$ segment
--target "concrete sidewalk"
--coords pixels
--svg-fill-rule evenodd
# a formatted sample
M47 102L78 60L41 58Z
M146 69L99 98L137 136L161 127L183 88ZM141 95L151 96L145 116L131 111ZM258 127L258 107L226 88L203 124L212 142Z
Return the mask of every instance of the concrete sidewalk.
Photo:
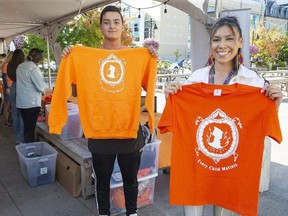
M15 148L15 144L12 129L3 127L3 116L0 116L0 209L0 216L93 216L98 215L96 211L94 198L84 200L82 197L76 198L71 197L69 193L56 181L50 184L34 187L30 187L22 175L20 170L18 156ZM286 98L280 108L279 115L281 122L282 131L284 139L282 145L272 144L271 169L270 190L260 194L259 209L259 216L283 216L288 215L288 135L288 99ZM159 170L159 175L156 179L154 204L139 209L139 216L184 216L182 207L169 205L168 196L169 198L169 175L165 174ZM212 216L212 207L208 206L205 210L205 216ZM160 110L163 105L159 104L158 107Z

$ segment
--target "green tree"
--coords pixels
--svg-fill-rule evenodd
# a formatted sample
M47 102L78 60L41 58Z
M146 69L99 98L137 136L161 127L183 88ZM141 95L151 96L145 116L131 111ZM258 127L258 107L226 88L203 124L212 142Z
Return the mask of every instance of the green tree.
M175 61L178 62L179 58L179 57L183 56L182 55L179 50L178 48L174 53L175 57Z
M77 16L67 24L59 34L56 40L60 44L62 48L68 45L80 44L85 46L92 47L99 47L103 42L103 36L100 30L100 14L99 10L95 9ZM124 24L124 30L122 34L122 40L123 44L129 46L133 41L132 35L130 30L127 24Z
M280 46L278 50L279 60L287 63L288 61L288 44L286 43L285 43L281 46ZM284 41L288 41L288 36L285 36L284 39Z
M282 35L279 27L275 26L272 26L269 30L263 23L259 23L256 29L256 30L255 34L259 36L259 38L258 39L254 39L254 45L256 45L257 46L259 51L256 57L260 57L260 62L258 63L262 63L264 64L270 62L274 64L278 61L279 55L278 51L280 47L284 45L285 41L283 35Z
M96 9L89 11L79 15L69 22L67 24L58 35L55 42L59 43L62 48L66 47L68 45L72 45L79 44L90 47L99 47L103 42L103 36L100 30L100 14L99 10ZM23 49L26 56L31 48L36 47L44 50L45 51L47 47L46 41L36 35L30 34L26 34L27 42ZM122 38L123 44L129 46L133 41L131 33L131 29L129 29L127 24L124 24L124 30L122 34ZM50 47L50 59L54 61L53 53ZM44 62L46 61L47 57L47 52L44 52Z
M44 68L44 64L47 60L47 45L46 41L42 38L36 35L32 34L28 34L24 36L26 36L27 40L25 44L22 49L26 57L28 54L30 49L31 50L33 48L38 48L44 51L43 54L42 68L43 68ZM50 59L51 61L55 59L54 58L51 48L49 48L50 50ZM48 70L47 69L45 70L43 69L44 74L45 76Z
M103 37L100 31L100 27L99 18L100 14L97 10L93 10L77 16L66 25L59 34L56 40L56 42L60 43L61 47L63 48L68 45L80 44L85 46L94 47L99 47L103 40Z

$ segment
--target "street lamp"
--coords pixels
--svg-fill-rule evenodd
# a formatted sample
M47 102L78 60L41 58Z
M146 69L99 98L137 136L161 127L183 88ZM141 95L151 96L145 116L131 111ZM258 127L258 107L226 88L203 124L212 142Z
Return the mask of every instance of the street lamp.
M155 34L155 30L158 30L158 28L155 21L154 21L151 17L150 20L146 20L145 23L144 37L145 39L149 37L150 38L154 38Z
M259 39L259 35L257 33L256 35L256 39L254 35L254 29L252 32L252 45L254 45L254 40L258 40Z

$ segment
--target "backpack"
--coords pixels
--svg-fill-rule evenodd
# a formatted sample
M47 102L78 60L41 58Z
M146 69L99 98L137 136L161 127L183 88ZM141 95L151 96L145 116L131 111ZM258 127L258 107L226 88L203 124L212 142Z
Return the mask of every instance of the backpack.
M156 138L157 134L157 131L155 127L154 130L152 134L150 134L148 123L147 121L145 124L141 126L143 136L145 144L153 142Z

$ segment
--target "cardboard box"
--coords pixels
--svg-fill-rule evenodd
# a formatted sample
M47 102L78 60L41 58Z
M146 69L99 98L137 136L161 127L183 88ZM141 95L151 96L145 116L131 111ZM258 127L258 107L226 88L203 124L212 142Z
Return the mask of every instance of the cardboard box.
M58 154L56 164L56 179L72 196L73 197L77 197L81 196L81 176L80 165L75 162L71 159L65 154L62 151L58 150Z
M142 113L143 112L147 112L147 110L145 108L145 102L146 96L141 96L141 101L140 105ZM157 98L158 97L154 96L154 111L156 114L157 110Z

